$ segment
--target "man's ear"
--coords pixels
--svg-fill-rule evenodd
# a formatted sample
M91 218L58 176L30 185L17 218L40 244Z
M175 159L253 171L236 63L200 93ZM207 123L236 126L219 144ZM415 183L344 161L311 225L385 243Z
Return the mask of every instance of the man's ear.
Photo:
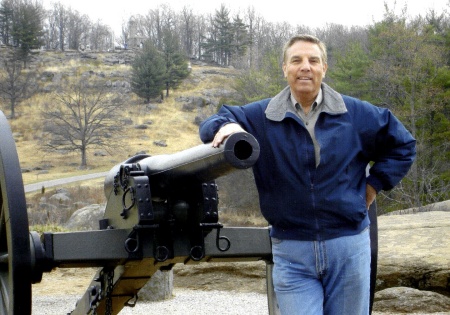
M323 66L323 77L321 78L325 78L328 67L327 63L326 62Z

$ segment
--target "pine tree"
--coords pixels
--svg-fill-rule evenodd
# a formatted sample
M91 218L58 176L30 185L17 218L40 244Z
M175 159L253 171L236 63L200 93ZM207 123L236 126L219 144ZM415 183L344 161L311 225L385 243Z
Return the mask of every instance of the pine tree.
M164 56L166 64L166 97L169 96L169 89L171 88L176 89L182 81L182 79L186 78L189 74L188 64L186 59L182 53L179 42L179 38L171 30L165 30L163 38L163 48Z
M3 44L19 48L19 57L24 63L26 66L31 49L39 48L42 43L41 39L43 32L43 21L44 11L42 5L38 3L34 3L30 1L19 1L3 0L1 4L0 13L0 28Z
M144 46L142 51L136 56L132 64L131 86L134 93L136 93L139 97L144 98L148 103L153 98L160 96L166 85L166 65L163 54L148 42Z

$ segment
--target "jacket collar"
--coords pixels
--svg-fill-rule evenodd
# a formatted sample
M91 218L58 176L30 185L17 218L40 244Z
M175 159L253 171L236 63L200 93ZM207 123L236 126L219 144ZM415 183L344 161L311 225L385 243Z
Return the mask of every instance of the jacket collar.
M290 87L288 86L281 91L281 92L271 99L265 111L267 119L275 121L281 121L285 118L288 113L294 113L292 103L290 99ZM323 99L322 104L323 108L322 111L332 115L336 115L346 113L347 111L346 107L341 94L340 94L324 83L322 83Z

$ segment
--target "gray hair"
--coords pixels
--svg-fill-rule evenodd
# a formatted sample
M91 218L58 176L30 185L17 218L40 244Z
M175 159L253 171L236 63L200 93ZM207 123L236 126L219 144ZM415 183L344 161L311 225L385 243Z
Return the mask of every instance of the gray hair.
M312 35L304 34L300 34L302 35L297 35L291 38L285 45L283 51L283 61L286 62L287 54L287 50L298 41L311 42L309 43L317 44L321 52L321 54L322 62L326 64L327 62L327 56L326 45L316 37Z

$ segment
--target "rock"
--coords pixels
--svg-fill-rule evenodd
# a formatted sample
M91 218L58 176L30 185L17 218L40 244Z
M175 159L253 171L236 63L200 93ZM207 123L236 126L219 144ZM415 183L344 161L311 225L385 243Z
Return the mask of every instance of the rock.
M433 211L414 214L382 216L378 217L379 240L378 273L376 287L376 291L394 287L406 287L435 292L450 296L450 212L442 211Z
M440 211L450 211L450 200L440 202L431 204L420 207L411 208L407 209L390 212L385 215L409 214L413 214L421 212Z
M380 291L375 294L373 311L382 312L415 313L419 312L424 313L432 313L448 311L450 310L450 298L433 292L425 291L421 291L416 289L403 287L399 287L395 288L391 288Z
M41 80L44 81L51 81L53 78L55 74L53 72L49 71L43 71L41 74Z
M177 101L182 101L183 103L182 107L182 111L191 112L197 109L202 108L208 105L210 102L202 97L196 96L189 96L187 97L181 97L177 98Z
M50 200L59 202L60 203L66 203L71 201L70 195L69 197L66 193L62 192L61 192L53 195L49 198Z
M105 211L105 205L94 204L82 208L74 212L65 225L65 228L72 230L99 230L99 220L102 219Z
M166 140L157 140L159 141L154 141L153 144L160 147L167 147L167 145Z
M38 208L39 206L39 210L43 211L52 212L57 211L57 206L53 205L54 204L44 203L39 203Z
M98 156L103 157L109 155L107 154L109 153L104 150L99 150L94 152L94 156Z
M173 270L166 271L162 271L158 270L145 285L141 289L138 294L139 301L157 301L169 299L173 296Z
M64 188L58 188L57 190L56 188L56 193L60 194L64 194L68 196L70 196L70 191L68 189Z

